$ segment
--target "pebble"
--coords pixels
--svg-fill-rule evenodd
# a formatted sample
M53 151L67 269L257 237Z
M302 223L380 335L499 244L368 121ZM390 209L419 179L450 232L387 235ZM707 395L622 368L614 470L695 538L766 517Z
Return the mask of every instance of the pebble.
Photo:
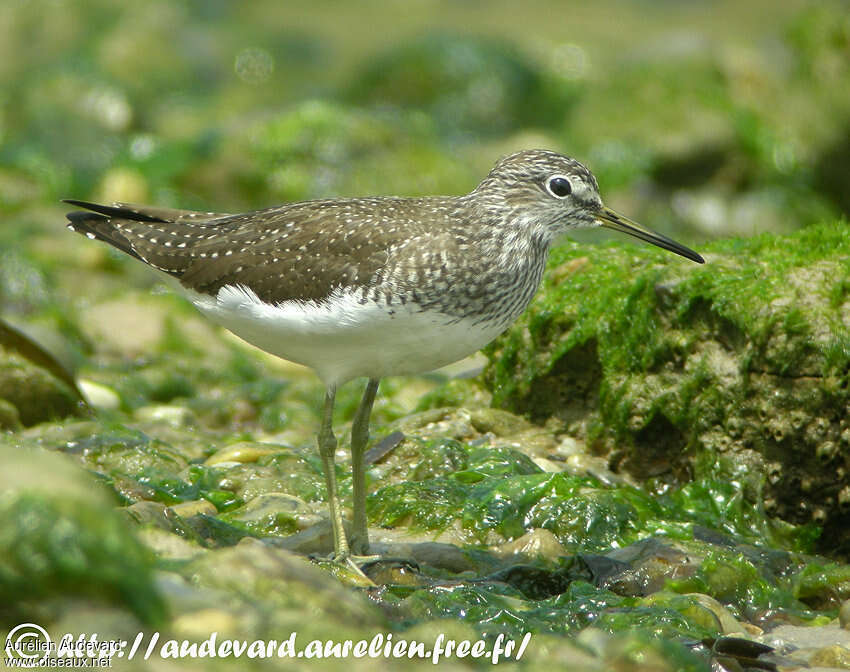
M495 554L504 558L516 555L521 555L533 558L555 559L568 553L551 531L541 528L537 528L511 541L505 543L498 547L492 549Z
M277 453L281 451L279 447L247 442L239 442L222 448L205 461L205 465L211 466L223 463L248 463L255 462L261 457Z
M78 385L89 405L99 410L117 410L120 406L121 401L119 396L111 387L85 379L79 379Z
M171 510L176 514L182 518L187 518L199 514L214 515L218 512L216 508L211 502L201 499L191 501L181 502L170 506Z
M193 424L194 420L194 415L190 409L181 406L161 405L153 405L139 408L135 412L135 416L137 420L164 422L173 426L178 427Z

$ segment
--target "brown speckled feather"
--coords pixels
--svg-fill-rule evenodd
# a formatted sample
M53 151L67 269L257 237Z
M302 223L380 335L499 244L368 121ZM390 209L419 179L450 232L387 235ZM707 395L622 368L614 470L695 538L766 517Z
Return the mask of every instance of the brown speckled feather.
M374 286L384 273L391 253L426 232L436 245L441 238L449 244L448 220L443 218L432 219L428 231L415 215L421 201L429 200L437 207L441 199L410 199L375 198L304 202L236 215L195 212L118 203L106 206L80 201L66 201L90 210L68 213L69 228L105 242L179 279L184 286L198 292L214 295L222 286L239 284L249 287L265 302L276 303L291 299L321 301L339 286L359 287Z

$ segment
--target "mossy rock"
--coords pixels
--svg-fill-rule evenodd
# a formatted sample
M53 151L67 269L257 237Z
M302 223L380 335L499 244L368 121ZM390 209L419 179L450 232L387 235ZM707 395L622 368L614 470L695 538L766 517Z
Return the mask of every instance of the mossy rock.
M814 522L825 527L823 552L849 554L850 462L850 291L850 226L840 222L811 227L789 236L762 235L749 240L729 240L705 246L706 265L689 264L652 249L566 245L553 251L544 287L520 321L489 348L490 363L484 374L496 405L525 414L539 423L552 416L561 419L568 431L586 437L595 451L609 456L612 467L645 479L678 484L694 478L732 478L741 482L748 497L772 514L796 523Z
M121 608L131 613L143 623L156 624L165 620L165 607L153 581L153 557L132 534L128 525L116 512L107 490L96 485L92 478L65 458L45 452L0 445L0 454L4 467L0 481L0 544L4 550L0 563L0 595L4 614L13 621L37 618L45 624L63 612L73 600L82 598L91 603Z
M16 409L20 425L29 426L79 413L79 400L68 387L45 370L33 364L16 354L0 349L0 398Z

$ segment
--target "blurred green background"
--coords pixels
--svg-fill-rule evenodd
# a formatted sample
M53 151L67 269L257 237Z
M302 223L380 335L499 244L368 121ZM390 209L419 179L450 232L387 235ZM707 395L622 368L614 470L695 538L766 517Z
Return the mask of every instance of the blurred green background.
M609 0L594 2L437 0L304 2L0 0L0 313L97 388L99 413L88 420L58 420L78 410L67 390L48 395L59 384L43 372L8 384L27 388L27 399L0 407L0 426L19 431L0 435L4 464L26 494L35 481L44 500L64 491L43 477L55 468L23 453L20 447L39 446L78 457L132 513L157 561L113 518L93 524L114 502L72 505L68 539L78 539L89 564L66 574L63 554L42 572L25 549L56 548L52 537L58 515L36 498L6 514L7 548L25 548L8 561L23 579L0 587L13 617L56 619L35 600L32 584L50 595L112 596L124 603L145 623L165 618L145 567L162 567L220 543L225 552L212 551L184 572L217 589L229 580L228 562L242 572L244 557L272 552L257 545L230 549L234 509L295 482L296 494L322 510L320 477L312 442L322 390L317 379L237 345L164 290L156 274L117 252L65 231L62 198L127 201L226 212L271 206L287 200L371 194L457 194L471 190L501 155L523 148L546 147L575 156L593 169L609 206L697 248L706 239L788 232L850 214L850 2L791 0ZM586 614L610 604L610 631L630 632L646 612L576 585L566 597L524 602L504 588L458 586L458 598L422 589L385 622L434 618L499 627L508 622L560 633L538 655L561 657L562 635L587 626ZM713 549L703 572L674 590L712 594L748 617L749 604L785 619L775 604L831 610L846 584L846 567L828 570L796 555L784 582L722 552ZM812 527L763 527L763 512L735 494L738 482L723 482L721 490L686 485L673 520L721 527L749 545L753 530L790 552L813 542ZM307 583L310 596L330 595L343 616L323 622L311 606L282 610L267 605L301 599L258 581L223 631L276 634L293 627L372 629L386 616L352 617L336 592ZM655 500L619 484L594 491L582 480L583 498L562 496L588 510L572 519L605 531L610 520L642 534L660 515ZM387 425L419 408L466 403L469 386L439 388L433 379L384 380L374 423ZM205 636L220 625L198 617L198 603L162 583L174 631ZM274 442L248 445L266 463L237 466L251 487L224 486L210 457L260 439ZM158 537L150 531L171 505L207 505L202 532L171 526ZM406 464L423 452L442 471L441 456L462 454L452 442L427 451L415 442L383 485L409 481ZM645 620L655 633L703 634L703 625L679 626L679 612L662 601L663 614ZM351 418L361 390L347 385L339 397L337 420ZM630 527L630 496L646 503L646 528ZM497 487L524 488L527 457ZM37 542L19 543L34 536L29 510L43 508ZM836 311L845 297L846 280L832 292ZM111 583L100 580L113 566L128 568ZM100 547L117 550L103 571ZM26 363L13 359L7 368L17 375ZM258 562L256 573L264 582L269 564ZM171 538L188 534L187 551Z
M142 1L4 0L0 5L0 210L5 218L1 243L45 229L64 237L52 212L62 197L139 201L225 211L263 207L287 200L341 195L459 193L471 189L500 155L523 147L549 147L575 156L595 170L607 202L651 226L692 239L792 229L850 210L850 13L847 2L610 0L592 3L533 1L296 2Z

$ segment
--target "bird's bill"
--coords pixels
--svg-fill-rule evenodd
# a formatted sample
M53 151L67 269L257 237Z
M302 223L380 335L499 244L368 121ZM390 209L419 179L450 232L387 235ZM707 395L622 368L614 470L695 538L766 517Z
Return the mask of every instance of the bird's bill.
M678 243L667 237L646 228L603 205L597 216L598 220L602 226L631 235L649 243L670 251L699 263L704 263L703 257L687 247Z

